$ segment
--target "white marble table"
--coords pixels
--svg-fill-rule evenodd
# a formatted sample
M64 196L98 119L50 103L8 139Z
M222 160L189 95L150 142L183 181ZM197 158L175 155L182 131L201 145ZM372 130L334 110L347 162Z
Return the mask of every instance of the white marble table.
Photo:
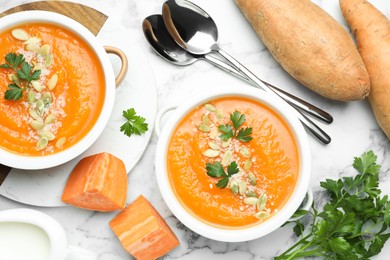
M258 38L232 0L192 0L211 14L219 27L222 47L251 69L259 76L269 82L317 105L334 115L334 122L330 125L318 124L333 137L331 144L325 146L309 136L313 158L313 168L311 186L315 194L315 202L320 203L324 194L318 183L326 178L339 178L343 172L351 169L353 157L361 155L365 150L372 149L378 155L379 163L382 164L381 185L384 194L390 194L390 144L377 125L367 101L347 103L331 102L311 92L289 77L273 59ZM281 228L267 236L253 241L242 243L221 243L204 238L189 230L178 221L167 208L157 187L154 169L154 158L157 139L153 137L142 159L129 175L128 204L141 194L148 198L165 219L179 238L181 245L163 259L269 259L287 249L296 239L290 226ZM187 67L179 67L169 64L156 55L148 45L141 30L141 24L144 17L156 13L161 13L161 6L164 0L114 0L108 1L100 0L78 1L88 5L120 20L123 25L131 31L132 44L136 44L148 58L158 90L158 108L178 104L197 92L216 86L233 86L240 81L203 61ZM107 223L118 213L101 213L83 210L72 207L33 207L0 197L0 210L25 207L39 210L53 217L61 223L66 231L70 242L94 251L99 254L99 259L106 260L133 259L124 249L110 229ZM337 0L315 1L347 28L339 9ZM390 1L380 0L371 0L373 4L390 17ZM0 11L28 1L16 0L0 0ZM387 243L377 259L390 259L390 243ZM109 34L111 43L125 44L123 35ZM130 70L138 70L135 66ZM142 81L135 83L142 85Z

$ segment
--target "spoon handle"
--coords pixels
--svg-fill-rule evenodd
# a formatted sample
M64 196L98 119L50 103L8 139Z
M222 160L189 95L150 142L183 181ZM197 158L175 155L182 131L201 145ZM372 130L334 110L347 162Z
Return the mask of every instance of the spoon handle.
M323 110L289 93L284 91L269 83L260 79L258 79L270 88L275 92L288 103L301 111L306 113L328 124L333 122L333 118L330 114ZM263 87L258 85L253 81L243 75L233 67L225 62L221 61L221 60L210 55L206 54L203 59L225 71L239 78L256 87L263 89Z
M214 50L221 55L224 58L231 63L234 68L246 77L255 83L265 91L286 102L279 94L265 84L255 75L233 57L218 47ZM324 144L330 144L331 140L330 136L327 134L313 122L293 106L295 108L294 112L297 117L301 122L306 129L308 131Z

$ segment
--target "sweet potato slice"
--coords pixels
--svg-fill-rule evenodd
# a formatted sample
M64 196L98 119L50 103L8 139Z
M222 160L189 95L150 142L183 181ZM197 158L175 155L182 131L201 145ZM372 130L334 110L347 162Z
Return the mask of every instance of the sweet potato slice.
M155 259L164 255L180 244L179 241L173 232L164 220L151 204L141 195L137 199L130 204L114 218L110 221L109 225L119 239L123 247L138 260L142 260Z
M62 195L62 201L77 207L91 210L102 211L109 211L120 210L124 208L126 200L127 188L127 175L124 163L118 158L108 153L100 153L85 158L80 161L73 170L68 180Z

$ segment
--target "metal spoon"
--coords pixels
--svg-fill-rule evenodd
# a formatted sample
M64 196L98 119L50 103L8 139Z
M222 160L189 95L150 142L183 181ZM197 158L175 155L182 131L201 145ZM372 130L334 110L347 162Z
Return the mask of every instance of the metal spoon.
M212 18L202 9L193 3L186 0L168 0L163 5L162 12L164 21L167 28L173 39L184 49L194 54L203 55L211 53L218 53L229 62L235 69L255 83L271 95L284 101L277 93L265 84L255 75L244 66L231 56L220 48L218 44L218 30L216 25ZM319 140L325 144L331 143L331 137L298 110L294 110L295 114L305 128Z
M258 87L254 82L245 77L232 67L218 59L207 54L201 54L199 55L190 53L179 46L173 39L169 33L164 23L163 17L160 15L151 15L144 19L142 26L145 37L156 52L162 57L173 64L180 65L189 65L199 60L204 60L255 86ZM296 108L313 116L327 123L331 123L333 119L331 115L317 107L286 92L262 80L262 82L277 92L283 99Z

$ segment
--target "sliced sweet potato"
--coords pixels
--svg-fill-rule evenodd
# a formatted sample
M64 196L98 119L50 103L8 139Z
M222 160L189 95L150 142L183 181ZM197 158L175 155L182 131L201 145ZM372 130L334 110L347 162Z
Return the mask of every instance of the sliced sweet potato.
M179 241L173 232L164 220L151 204L141 195L137 199L130 204L114 218L110 221L109 225L119 239L123 247L138 260L142 260L155 259L164 255L180 244Z
M100 153L82 159L75 167L70 175L62 195L62 201L77 207L91 210L104 211L109 211L120 210L124 208L126 200L127 188L127 175L124 163L118 158L108 153Z

